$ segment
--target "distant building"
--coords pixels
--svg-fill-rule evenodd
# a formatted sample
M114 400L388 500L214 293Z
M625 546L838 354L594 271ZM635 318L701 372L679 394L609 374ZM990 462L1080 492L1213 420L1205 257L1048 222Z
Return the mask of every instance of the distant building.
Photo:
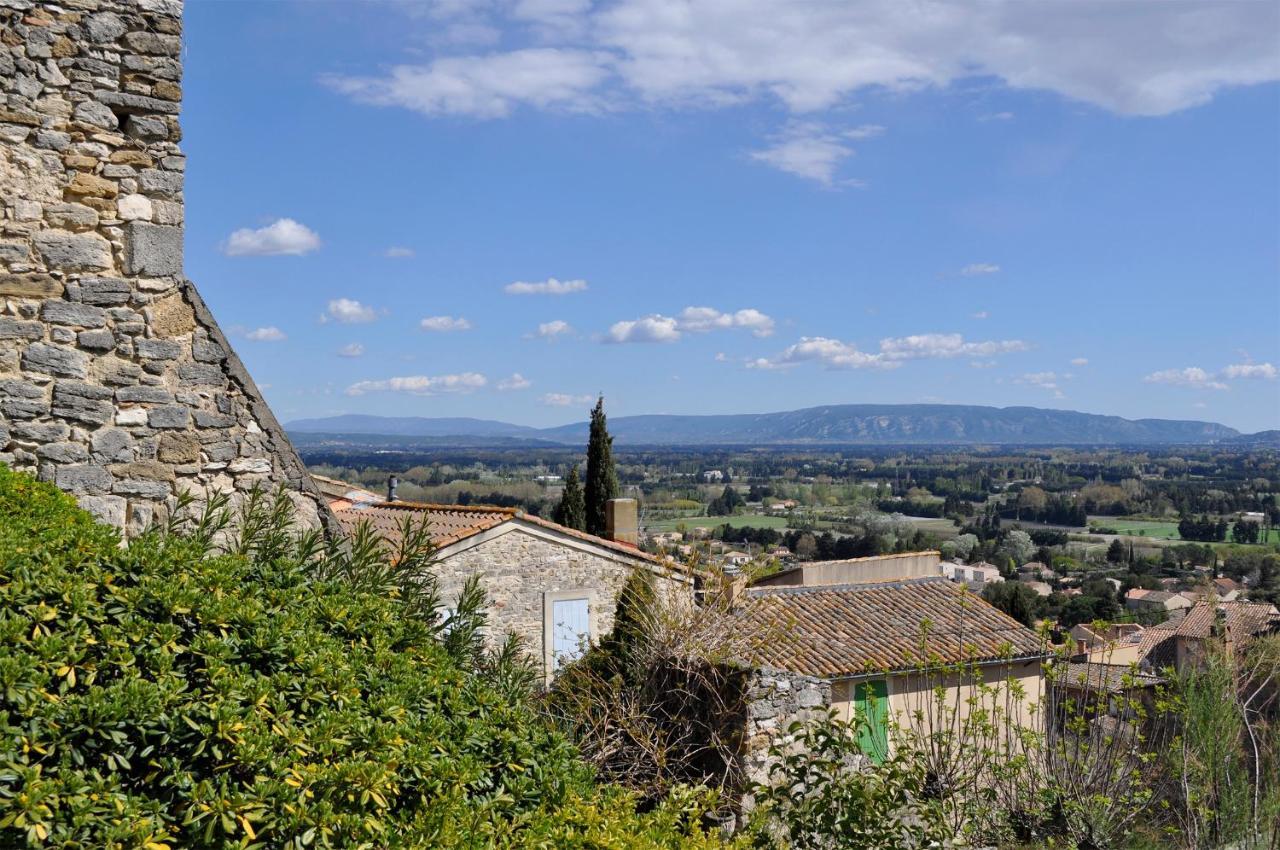
M1136 612L1164 611L1168 612L1192 607L1193 601L1175 592L1150 590L1139 588L1133 588L1125 596L1125 606L1128 610Z
M931 550L927 551L829 561L802 562L791 568L757 580L753 586L803 586L808 587L932 577L937 577L940 553Z
M703 481L711 483L722 482L724 478L724 473L720 470L716 469L714 470L707 470L702 473Z
M955 582L961 582L982 585L1005 581L999 569L995 566L986 562L980 562L973 564L965 564L953 561L954 562L941 562L940 567L942 575Z

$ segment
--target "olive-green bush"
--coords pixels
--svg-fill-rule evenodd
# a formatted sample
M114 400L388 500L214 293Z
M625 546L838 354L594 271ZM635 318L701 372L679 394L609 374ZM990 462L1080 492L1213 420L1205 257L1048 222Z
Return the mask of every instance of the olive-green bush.
M337 546L291 532L287 498L254 498L235 520L243 532L227 535L217 512L152 531L122 548L114 531L96 523L65 494L0 466L0 845L100 848L544 847L639 848L712 846L698 827L699 801L690 794L641 815L626 792L597 784L574 750L495 675L478 675L445 644L448 633L430 600L409 606L391 586L385 593L354 579L378 547Z

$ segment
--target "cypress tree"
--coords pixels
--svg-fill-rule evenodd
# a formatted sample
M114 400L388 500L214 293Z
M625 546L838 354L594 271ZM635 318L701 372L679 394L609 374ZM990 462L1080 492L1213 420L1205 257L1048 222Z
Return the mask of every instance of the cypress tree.
M596 535L604 535L606 522L606 502L617 497L618 485L614 463L611 451L612 437L608 434L606 417L603 407L603 396L600 396L595 407L591 413L585 488L585 519L587 532Z
M555 510L553 518L556 522L567 527L582 531L586 531L585 502L578 471L578 465L574 464L565 479L565 484L561 499Z

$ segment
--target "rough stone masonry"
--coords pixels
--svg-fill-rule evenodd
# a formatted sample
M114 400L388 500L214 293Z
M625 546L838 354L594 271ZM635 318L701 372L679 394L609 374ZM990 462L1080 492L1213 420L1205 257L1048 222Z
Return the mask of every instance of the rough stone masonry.
M0 0L0 337L0 462L33 472L74 495L86 509L132 536L173 508L178 491L190 491L199 501L218 490L238 498L255 485L290 489L303 523L313 526L329 515L292 446L183 270L183 183L185 159L180 150L181 0Z

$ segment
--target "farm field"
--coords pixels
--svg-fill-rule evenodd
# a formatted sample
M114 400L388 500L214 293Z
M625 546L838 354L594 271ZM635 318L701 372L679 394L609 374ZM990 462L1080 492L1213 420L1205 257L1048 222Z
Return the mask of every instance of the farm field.
M1114 529L1118 534L1124 535L1173 540L1180 540L1176 522L1162 521L1134 520L1112 517L1101 516L1099 517L1089 517L1090 528L1099 527Z

